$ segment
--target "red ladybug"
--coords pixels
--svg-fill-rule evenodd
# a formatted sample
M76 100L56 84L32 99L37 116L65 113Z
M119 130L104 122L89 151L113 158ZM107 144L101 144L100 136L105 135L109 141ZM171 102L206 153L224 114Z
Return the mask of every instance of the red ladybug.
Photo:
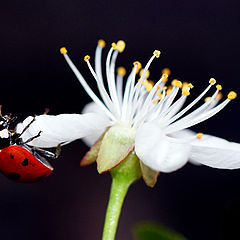
M6 176L10 179L19 182L34 182L39 180L45 178L50 175L53 170L53 168L44 157L53 158L57 158L60 153L60 144L57 148L55 153L50 152L39 148L33 147L28 146L27 143L40 136L41 132L24 142L22 141L21 136L27 129L32 123L35 119L32 120L23 130L20 134L14 132L8 129L11 122L12 122L17 118L13 118L9 115L2 116L0 106L0 171Z

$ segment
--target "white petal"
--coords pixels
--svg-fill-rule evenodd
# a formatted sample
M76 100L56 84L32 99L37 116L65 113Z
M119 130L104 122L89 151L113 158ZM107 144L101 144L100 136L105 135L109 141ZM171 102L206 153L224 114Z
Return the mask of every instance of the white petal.
M173 141L174 139L166 136L161 129L157 124L152 122L147 122L137 129L135 143L135 149L137 155L143 163L151 168L156 171L165 172L171 172L176 170L180 168L185 165L188 159L190 152L191 148L190 144L185 144Z
M180 130L180 131L169 134L170 136L178 139L189 138L197 135L196 134L195 132L188 129L183 129L185 130ZM191 158L191 156L190 154L189 161L189 162L195 165L199 166L202 164L198 162ZM197 138L196 141L199 141Z
M192 142L192 149L190 158L200 163L211 167L223 169L236 169L240 168L240 144L232 142L216 137L209 135L203 135L202 139L198 140L198 139Z
M41 130L41 135L29 143L28 144L33 146L42 147L56 147L59 143L63 144L67 142L70 142L88 135L96 135L100 131L104 131L107 126L109 122L104 118L97 114L93 113L87 114L62 114L54 116L52 115L43 115L37 116L34 122L30 126L23 134L22 137L23 141L27 141L31 137L35 137ZM23 123L18 124L16 129L17 133L21 133L24 128L34 118L30 116L24 120Z
M82 113L96 113L100 115L104 118L106 118L106 121L110 121L110 120L102 109L94 102L91 102L87 104L83 107ZM105 130L106 129L100 129L100 130L95 132L94 134L86 136L87 137L82 138L82 142L83 140L85 144L90 147L96 142Z
M103 110L100 108L99 107L95 102L91 102L87 104L86 104L83 109L82 112L83 113L96 113L101 115L102 116L107 118L108 119L109 119Z
M82 141L89 147L93 146L94 144L95 143L96 143L99 138L103 133L105 130L106 129L103 129L98 132L92 135L88 135L88 136L82 138Z

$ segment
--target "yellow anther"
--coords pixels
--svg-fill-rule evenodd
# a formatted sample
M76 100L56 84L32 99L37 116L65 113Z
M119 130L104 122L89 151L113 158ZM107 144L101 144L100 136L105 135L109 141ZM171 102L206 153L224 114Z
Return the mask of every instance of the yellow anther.
M162 77L162 80L165 84L168 80L168 74L164 73L163 72L161 79Z
M162 93L158 98L159 102L162 98Z
M84 58L84 61L87 62L90 58L89 54L88 56L87 54Z
M167 94L169 94L172 90L172 86L168 86L166 93Z
M145 78L147 79L150 75L150 74L149 70L147 70L144 77ZM142 76L144 69L141 69L140 73L138 74L141 76Z
M219 84L217 84L216 87L219 91L222 90L222 86Z
M125 76L126 74L126 69L123 67L118 67L117 69L117 73L122 76Z
M162 91L167 90L167 87L165 85L162 89Z
M124 51L126 45L124 41L123 40L119 40L117 43L116 49L117 49L120 53Z
M232 91L230 91L228 95L228 99L231 100L235 99L237 96L236 92Z
M98 45L102 48L104 48L106 44L104 40L100 39L98 41Z
M216 97L218 100L221 100L223 96L221 92L219 92Z
M139 61L135 61L133 64L134 66L138 66L137 67L136 73L140 72L139 71L142 67L141 63Z
M201 139L204 134L202 133L197 133L196 137L197 139Z
M182 86L182 82L176 79L175 78L172 82L172 86L175 86L181 88Z
M210 97L206 97L204 101L206 102L210 100L212 98Z
M151 84L153 87L155 85L154 81L150 80L148 80L149 84Z
M213 78L212 77L209 81L210 84L212 85L216 84L216 80Z
M171 72L169 68L166 68L162 69L162 74L167 74L168 76L172 73Z
M144 85L147 91L150 92L151 91L153 87L152 84L151 84L146 80L144 83Z
M158 50L156 50L152 53L157 57L155 58L159 58L160 57L160 53L162 53Z
M193 88L195 87L190 83L189 82L188 87L192 89Z
M154 100L153 103L153 104L157 104L158 102L158 100Z
M117 45L114 41L111 45L114 50L118 49L117 48Z
M190 95L190 91L189 91L192 87L193 89L193 85L190 83L186 84L183 84L182 90L182 94L188 96Z
M65 47L61 47L63 48L60 48L60 53L62 54L66 54L67 52L66 48Z
M160 92L159 89L156 93L156 95L161 96L162 96L161 90Z

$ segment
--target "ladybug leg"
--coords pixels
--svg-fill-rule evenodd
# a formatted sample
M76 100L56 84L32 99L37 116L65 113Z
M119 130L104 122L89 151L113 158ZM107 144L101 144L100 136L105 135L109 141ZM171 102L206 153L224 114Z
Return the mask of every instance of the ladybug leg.
M61 144L57 145L55 153L53 153L49 151L39 148L34 147L32 148L32 152L35 153L39 154L40 156L54 159L58 158L61 152L61 145L59 145Z

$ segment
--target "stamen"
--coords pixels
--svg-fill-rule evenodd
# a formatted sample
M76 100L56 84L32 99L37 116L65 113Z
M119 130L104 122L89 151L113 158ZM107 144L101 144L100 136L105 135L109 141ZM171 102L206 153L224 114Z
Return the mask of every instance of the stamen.
M146 79L148 79L150 75L150 71L148 70L147 70L144 77ZM144 69L141 69L140 74L139 72L140 78L142 76Z
M71 60L65 52L66 51L62 50L63 54L63 55L69 66L72 70L79 81L85 90L92 99L98 106L102 108L102 109L112 120L116 120L115 116L109 111L103 103L95 94L86 82L84 78L83 78L81 74Z
M232 100L236 98L237 96L236 92L232 91L230 93L229 91L228 98L230 100Z
M217 83L216 87L220 92L222 90L222 86L218 84Z
M150 82L149 84L149 81L145 80L143 83L143 84L148 92L150 92L152 90L153 86Z
M100 39L98 41L98 45L102 48L104 48L106 44L104 40Z
M216 97L218 99L216 100L221 100L223 96L221 92L219 92Z
M203 135L203 133L197 133L196 137L197 139L201 139Z
M213 85L216 84L216 80L213 78L212 77L209 81L209 83Z
M103 40L99 40L98 43L95 53L95 70L99 80L101 81L104 86L103 82L102 69L102 52L103 48L105 45L105 41Z
M182 88L182 82L176 79L175 78L172 82L172 86L175 86L179 88Z
M166 75L170 76L171 72L169 68L166 68L162 69L162 74L168 74Z
M126 74L126 69L123 67L118 67L117 69L117 73L122 76L124 77Z
M84 60L87 64L89 68L90 71L95 79L96 80L99 91L104 102L110 111L117 115L117 113L115 109L115 107L106 90L103 83L98 77L96 73L94 71L89 61L90 57L91 56L87 55L84 58Z
M169 134L173 132L179 131L183 129L188 128L206 120L213 116L225 107L230 101L231 100L227 98L226 100L217 106L208 111L201 114L193 119L189 121L184 121L179 120L179 121L172 124L167 127L165 131L168 135ZM181 121L181 123L177 123L180 122Z
M64 55L65 53L66 55L67 51L65 47L61 47L63 48L60 48L60 53Z
M175 121L179 118L194 106L204 95L208 92L212 85L211 82L208 87L193 101L187 106L183 109L177 114L170 119L168 123L169 124ZM188 90L190 90L190 88L194 88L192 84L187 84L187 85L183 83L182 91L184 91L186 87L184 86L188 86L189 88ZM186 91L186 94L183 93L183 95L187 96L190 94L187 95L187 92L189 91Z
M106 71L108 87L111 99L113 103L113 107L114 107L116 113L119 115L121 114L120 111L120 105L118 99L116 86L114 70L115 66L116 59L118 54L118 51L116 50L114 52L114 49L116 49L117 46L114 42L108 53L106 63ZM111 60L111 57L112 55L112 58ZM113 54L113 57L112 54L112 52Z
M136 61L132 64L135 66L137 66L136 71L136 75L142 67L141 63L138 61Z
M207 102L213 97L207 97L203 100L206 102ZM213 100L212 102L209 104L213 104Z
M218 101L216 101L216 97L219 91L218 88L213 95L212 95L208 101L207 101L201 106L186 116L179 120L172 125L177 126L178 126L185 123L184 122L194 121L192 120L196 118L198 118L196 117L202 114L207 111L208 111L214 107L215 107Z
M170 92L172 91L172 86L168 86L167 89L166 93L167 95L171 93Z
M134 82L135 78L138 65L138 63L137 63L133 65L135 66L134 67L127 80L124 93L123 100L122 109L122 113L121 120L124 121L126 120L127 110L128 112L128 107L132 107L130 106L128 106L129 98L130 100L130 95L133 91L130 93L131 85L132 87L132 82Z
M159 50L156 50L152 53L157 57L155 58L159 58L161 53Z
M120 53L124 51L126 45L124 41L123 40L119 40L117 43L116 48Z
M87 54L84 58L85 63L86 62L90 60L90 56L88 55Z
M190 83L188 84L184 84L182 87L182 94L186 96L189 96L190 94L190 89L194 88L192 87L194 86Z
M117 45L114 41L111 45L114 51L115 50L117 49Z

